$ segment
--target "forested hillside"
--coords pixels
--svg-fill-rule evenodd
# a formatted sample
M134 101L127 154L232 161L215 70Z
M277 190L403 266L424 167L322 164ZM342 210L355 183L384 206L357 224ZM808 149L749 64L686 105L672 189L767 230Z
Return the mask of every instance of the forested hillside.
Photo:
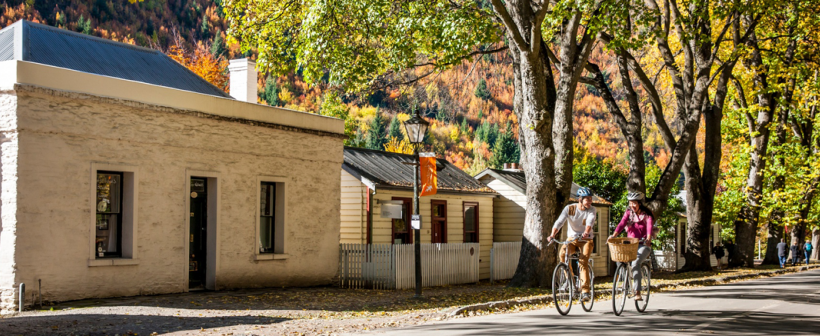
M392 85L374 89L366 94L352 95L333 91L324 85L308 86L297 72L276 79L260 73L259 86L260 103L346 118L350 138L348 145L402 151L402 122L413 108L418 108L431 122L428 142L434 151L470 173L475 173L489 166L497 167L506 162L517 161L517 121L513 113L513 84L511 59L503 52L481 56L441 73L434 73L405 85ZM227 59L242 56L237 46L227 45L221 1L189 0L147 0L140 2L93 0L54 1L50 0L7 1L2 4L3 13L0 24L4 27L22 18L29 20L101 37L162 50L218 86L227 89ZM576 99L574 124L577 144L594 156L612 159L618 166L627 158L620 132L612 123L602 100L591 87L580 85ZM666 155L658 135L648 132L646 143L649 156L663 163ZM590 60L602 65L605 75L616 69L602 50L595 50Z

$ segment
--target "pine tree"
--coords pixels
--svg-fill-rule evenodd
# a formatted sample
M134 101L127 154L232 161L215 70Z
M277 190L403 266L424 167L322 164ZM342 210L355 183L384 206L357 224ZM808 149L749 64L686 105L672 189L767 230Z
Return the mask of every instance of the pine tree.
M77 29L84 34L90 35L91 33L91 19L89 18L86 20L83 15L81 15L77 23Z
M393 117L389 125L388 132L389 136L395 138L399 141L403 140L403 135L401 131L401 124L397 117Z
M518 145L513 136L513 132L510 123L507 123L506 129L504 133L500 133L495 143L489 164L492 168L501 169L504 163L518 163L520 159L520 150Z
M266 77L264 92L262 94L262 99L267 102L271 106L279 106L279 90L275 78L271 76Z
M462 120L461 127L460 126L462 134L469 134L470 128L469 130L469 126L467 122L467 118L463 118Z
M492 97L487 87L487 83L485 79L482 78L475 89L474 94L477 97L483 100L488 100Z
M375 116L371 122L366 136L366 142L365 147L370 149L377 150L384 150L384 144L386 143L385 130L383 123L383 119L380 113L377 111Z
M223 38L221 36L221 32L217 31L210 50L211 54L218 58L224 56L226 50Z

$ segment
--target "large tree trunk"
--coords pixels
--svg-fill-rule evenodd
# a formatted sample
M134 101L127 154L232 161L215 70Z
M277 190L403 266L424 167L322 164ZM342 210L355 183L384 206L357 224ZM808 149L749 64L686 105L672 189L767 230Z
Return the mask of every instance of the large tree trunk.
M820 248L818 248L818 247L820 243L820 229L816 229L812 230L812 243L813 249L811 259L816 260L820 259Z
M748 175L746 185L746 202L740 211L735 221L736 247L736 252L729 262L731 266L737 266L754 267L754 246L756 241L762 192L763 181L765 177L765 168L770 134L769 125L772 120L775 104L773 95L765 90L769 88L767 75L764 71L762 57L759 49L755 48L748 62L748 67L756 72L753 77L755 86L761 89L757 99L759 109L757 120L750 122L750 132L752 148ZM750 44L756 47L758 43L753 33L750 38Z
M685 186L687 191L686 196L687 231L686 248L684 255L685 263L680 271L711 270L710 262L709 233L708 223L703 222L704 211L706 201L703 196L701 172L699 167L696 146L692 145L684 166Z
M552 225L556 218L557 203L555 190L555 156L553 148L552 127L555 95L548 59L513 47L509 49L514 61L515 83L515 107L520 126L519 140L521 148L521 162L527 181L526 202L526 213L519 264L509 286L522 287L541 287L549 285L552 271L557 263L556 249L549 247L546 238L550 235Z

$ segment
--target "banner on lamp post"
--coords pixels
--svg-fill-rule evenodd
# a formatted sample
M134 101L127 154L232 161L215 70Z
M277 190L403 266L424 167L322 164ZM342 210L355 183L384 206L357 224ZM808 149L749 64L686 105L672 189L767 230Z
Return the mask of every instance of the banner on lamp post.
M435 153L419 153L421 184L420 196L426 196L435 195L437 192L437 182L436 159Z

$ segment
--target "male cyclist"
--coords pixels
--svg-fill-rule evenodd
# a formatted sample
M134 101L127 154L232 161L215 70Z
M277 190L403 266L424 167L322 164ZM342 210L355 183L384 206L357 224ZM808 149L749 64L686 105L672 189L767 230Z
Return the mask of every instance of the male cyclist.
M592 233L596 215L595 209L592 205L592 193L590 189L585 187L580 187L577 192L578 199L578 203L569 205L564 208L561 214L554 224L551 235L547 238L550 242L563 226L565 222L569 222L567 234L568 239L575 238L582 238L570 244L564 246L560 249L559 256L559 260L564 260L566 253L573 254L576 248L580 248L579 269L581 282L582 300L586 301L590 300L589 259L593 249Z

